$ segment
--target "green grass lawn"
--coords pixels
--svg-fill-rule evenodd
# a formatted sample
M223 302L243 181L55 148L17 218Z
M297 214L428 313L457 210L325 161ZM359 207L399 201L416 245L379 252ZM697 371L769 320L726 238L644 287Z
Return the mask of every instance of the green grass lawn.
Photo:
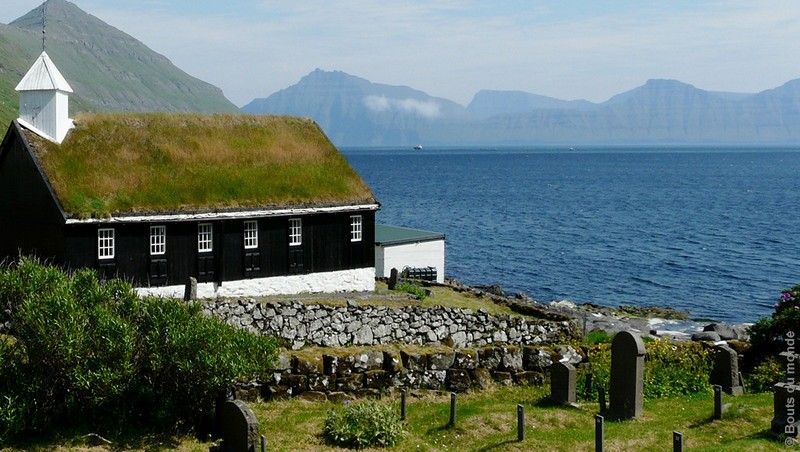
M367 305L393 307L418 306L428 308L439 306L477 311L483 308L488 314L522 317L527 316L516 312L508 307L495 303L490 298L482 298L466 292L459 292L447 287L429 287L434 295L423 300L418 300L406 293L388 290L387 283L378 281L374 292L367 294L350 294L346 293L334 294L310 294L280 295L261 297L259 301L265 303L272 303L296 301L308 304L319 304L335 306L346 306L347 300L354 299L358 304Z
M560 450L566 451L593 450L595 405L582 405L578 408L553 407L541 402L547 393L545 388L503 387L492 390L459 396L458 422L455 428L446 428L449 410L449 395L409 398L405 437L394 450ZM723 421L711 421L713 396L706 394L691 397L658 400L645 403L645 416L641 420L621 422L605 422L606 450L671 450L673 430L684 432L686 450L731 451L788 450L782 443L769 437L768 431L772 413L770 394L747 395L725 400L731 404ZM334 403L316 403L298 400L253 404L253 408L261 423L261 431L268 439L270 450L335 450L339 448L326 445L320 434L327 410L335 407ZM526 440L521 443L516 442L516 406L522 402L526 411ZM396 397L386 403L396 403Z
M528 450L593 451L595 404L582 404L577 408L551 406L544 401L548 390L543 387L499 387L491 390L459 395L457 424L455 428L446 428L449 414L449 395L442 393L409 398L405 436L399 445L389 450L404 451L451 451ZM775 451L796 450L769 436L768 431L772 413L772 394L756 394L724 399L730 404L722 421L712 421L713 396L709 393L695 396L645 402L645 416L637 421L605 422L606 451L662 451L671 449L673 430L684 432L686 450L697 451ZM261 424L261 433L268 438L268 451L344 450L326 444L321 434L327 411L337 406L331 402L322 403L294 399L250 404ZM207 450L211 444L184 437L137 437L130 432L120 438L110 437L111 445L88 445L83 432L16 446L13 450L167 450L196 451ZM526 413L526 440L521 443L516 442L516 407L518 403L524 404ZM399 407L398 396L384 398L385 402Z

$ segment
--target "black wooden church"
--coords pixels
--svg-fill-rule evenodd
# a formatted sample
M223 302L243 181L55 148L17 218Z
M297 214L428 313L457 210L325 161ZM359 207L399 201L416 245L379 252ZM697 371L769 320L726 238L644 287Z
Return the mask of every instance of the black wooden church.
M0 147L0 257L7 261L31 254L69 268L96 267L105 277L118 276L130 279L142 292L179 296L189 276L197 277L199 296L231 296L324 291L373 290L375 213L379 206L370 190L314 122L301 118L231 115L155 114L109 114L80 116L74 121L68 118L68 97L72 90L46 53L42 54L20 83L20 117L11 124Z

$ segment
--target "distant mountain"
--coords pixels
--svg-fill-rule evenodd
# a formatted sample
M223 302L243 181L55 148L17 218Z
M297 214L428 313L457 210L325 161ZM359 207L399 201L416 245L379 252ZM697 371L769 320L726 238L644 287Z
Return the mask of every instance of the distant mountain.
M551 97L534 94L521 91L508 91L480 90L467 107L467 111L472 115L478 118L485 118L505 114L525 113L540 109L577 110L588 110L598 106L594 103L584 100L567 101Z
M408 87L379 84L339 71L325 71L317 69L302 78L298 83L262 99L256 99L242 108L244 112L256 114L284 114L310 117L317 121L335 143L377 145L388 143L416 143L426 134L425 130L444 120L466 117L465 107L448 100L430 96L423 92Z
M151 50L139 41L64 0L48 0L45 4L47 23L47 52L76 92L71 101L71 112L86 111L171 111L226 112L236 111L236 106L226 99L219 88L188 75L174 65L165 57ZM6 25L0 24L0 119L5 123L16 116L18 99L13 89L41 51L42 6Z
M643 85L615 96L604 102L569 101L517 91L479 91L467 108L405 87L389 87L339 72L326 72L318 70L303 78L298 84L250 104L244 110L251 113L278 113L313 117L338 145L411 145L419 143L431 145L626 144L800 144L800 79L791 81L780 87L754 94L706 91L680 81L659 79L649 80ZM425 115L409 106L437 104L436 114ZM382 99L372 104L366 100L370 95ZM414 103L402 104L401 98L411 99Z

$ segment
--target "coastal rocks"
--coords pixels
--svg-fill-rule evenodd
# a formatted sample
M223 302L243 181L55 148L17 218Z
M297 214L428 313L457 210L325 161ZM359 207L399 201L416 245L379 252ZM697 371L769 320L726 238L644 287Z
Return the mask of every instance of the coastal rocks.
M703 332L713 332L718 334L722 340L749 340L749 335L744 327L738 326L734 326L716 323L712 323L704 327Z
M492 315L482 309L477 310L443 307L426 307L416 306L392 307L367 305L350 300L343 306L320 305L291 302L260 303L252 298L228 301L203 301L203 310L207 315L216 316L228 324L283 339L293 351L308 346L342 347L353 345L369 346L393 343L420 345L443 344L458 349L498 344L519 345L546 344L569 340L578 337L577 325L567 320L558 321L505 315Z
M705 331L701 332L694 333L691 337L692 341L714 342L718 342L722 339L718 333L709 331Z

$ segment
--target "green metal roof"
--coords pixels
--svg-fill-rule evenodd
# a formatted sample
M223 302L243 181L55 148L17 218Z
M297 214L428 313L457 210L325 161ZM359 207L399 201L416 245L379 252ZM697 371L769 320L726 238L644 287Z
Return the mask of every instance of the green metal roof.
M376 225L376 232L375 239L376 245L394 245L419 242L441 240L445 240L445 235L441 233L404 227L385 225Z

